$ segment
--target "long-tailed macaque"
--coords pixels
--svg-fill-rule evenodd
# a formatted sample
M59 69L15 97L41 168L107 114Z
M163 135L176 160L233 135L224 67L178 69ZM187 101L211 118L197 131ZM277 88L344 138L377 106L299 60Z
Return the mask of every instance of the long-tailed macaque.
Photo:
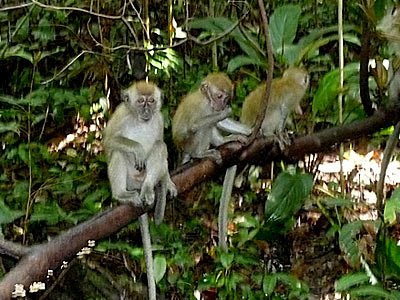
M271 93L263 122L261 126L262 134L267 137L273 135L281 136L285 126L288 117L291 112L295 111L300 114L302 113L300 102L304 95L308 87L309 77L307 71L303 69L294 67L290 67L284 72L282 77L273 80L271 88ZM263 96L265 93L265 83L263 83L247 96L243 104L240 121L244 124L251 126L254 126L259 111L263 100Z
M183 152L183 163L187 162L191 158L201 158L208 157L219 163L221 159L220 153L215 149L210 149L211 145L215 147L230 141L243 141L246 139L241 134L248 135L252 132L250 128L228 118L231 112L229 102L233 96L233 85L228 76L223 73L211 73L203 80L199 89L185 96L179 105L172 121L172 126L173 140L180 151ZM228 136L222 136L221 131L233 134Z
M224 143L231 141L246 141L245 135L251 135L251 128L247 126L228 118L231 110L227 103L232 99L234 88L232 82L226 74L222 73L211 73L203 80L199 89L185 96L179 105L173 120L172 126L174 142L184 155L183 159L183 163L187 162L190 158L196 158L209 157L215 160L217 163L221 161L220 153L214 149L208 149L212 146L216 147ZM235 178L236 166L227 169L224 182L227 180L227 176ZM219 219L221 215L221 210L227 211L227 201L223 202L221 200L219 211ZM220 132L232 133L225 137ZM225 194L231 193L232 183L229 190ZM219 226L224 222L219 221Z
M393 101L400 101L400 4L393 6L389 7L384 16L378 24L377 29L388 41L389 49L397 58L396 60L392 60L389 70L389 87L388 89L389 99ZM397 63L393 62L397 60Z
M291 67L286 70L281 78L272 80L271 92L264 119L261 128L262 134L267 137L272 136L277 136L280 147L283 148L287 143L283 138L283 133L288 116L293 111L302 113L300 102L304 95L307 89L309 81L309 77L306 70L299 68ZM218 221L219 237L219 244L225 252L227 249L227 234L228 206L231 195L234 180L236 172L236 166L227 169L223 185L223 189L220 201L220 205ZM266 87L264 82L252 92L244 99L240 121L250 127L254 126L261 107Z
M384 16L378 24L377 29L388 41L389 50L397 57L391 61L389 69L389 81L388 94L390 102L395 103L400 101L400 4L398 4L388 8ZM400 121L395 126L393 131L387 141L384 152L381 168L380 177L377 184L377 200L378 206L383 204L384 190L384 186L386 171L394 149L398 141L400 129Z
M168 170L167 149L163 139L163 118L160 111L161 105L161 91L155 84L141 81L134 84L122 93L123 102L117 107L104 132L104 144L108 160L108 173L113 197L122 202L141 207L153 205L156 200L156 205L154 218L157 225L163 220L167 191L172 196L176 196L177 192L175 185L171 180ZM149 231L148 217L146 213L139 217L147 272L149 299L156 300L156 289L153 271L153 263L151 245L151 239Z

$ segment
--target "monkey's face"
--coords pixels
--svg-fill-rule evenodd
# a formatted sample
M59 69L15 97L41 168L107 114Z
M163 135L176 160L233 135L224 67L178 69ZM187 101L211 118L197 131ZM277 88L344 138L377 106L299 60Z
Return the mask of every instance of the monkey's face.
M153 115L160 110L161 106L161 92L154 84L150 83L142 82L138 82L126 90L122 91L122 98L126 103L129 109L142 121L146 122L152 119Z
M206 97L209 102L209 103L213 110L217 111L221 111L225 109L227 105L231 98L231 92L220 89L215 86L214 85L207 82L204 82L201 87L201 91L204 96Z
M150 120L152 117L157 107L156 102L154 95L139 95L134 104L141 120L146 122Z

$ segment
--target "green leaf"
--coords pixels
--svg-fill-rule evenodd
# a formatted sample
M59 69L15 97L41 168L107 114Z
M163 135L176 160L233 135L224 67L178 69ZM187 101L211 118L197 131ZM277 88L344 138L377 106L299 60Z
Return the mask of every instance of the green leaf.
M248 65L255 65L263 67L266 67L265 61L260 61L257 56L255 57L251 57L243 55L238 55L230 60L228 64L227 71L229 73L231 73L237 69L243 66Z
M360 260L358 245L356 238L357 235L360 231L363 225L363 221L356 221L345 225L340 229L339 234L339 245L342 250L347 256L352 267L356 267L359 266Z
M37 40L44 44L47 44L47 42L53 40L55 35L54 28L50 23L46 17L44 17L39 21L39 25L38 29L33 30L32 33L36 40Z
M397 223L397 214L400 213L400 188L397 188L393 193L391 197L386 203L384 210L384 222L390 225L393 225Z
M367 286L362 286L358 288L353 289L349 292L352 297L364 297L364 296L369 297L370 300L372 296L374 300L375 299L379 299L381 298L383 299L398 300L398 298L382 288L382 287L378 286L366 285ZM375 297L379 297L380 298L375 298Z
M37 221L35 222L43 221L47 223L49 225L55 225L60 222L63 221L69 221L67 214L63 209L59 207L57 203L53 202L47 203L49 202L45 203L39 203L35 205L34 210L31 217L31 221Z
M359 272L361 273L348 274L343 276L335 282L335 291L338 292L343 292L353 287L369 281L369 278L367 274L363 273Z
M11 223L12 222L16 219L24 215L24 212L23 212L19 210L14 210L5 204L3 200L0 200L0 225L5 224Z
M33 57L31 53L27 51L19 45L11 47L9 47L4 53L2 57L0 57L0 59L3 59L11 57L19 57L24 59L32 63L33 63Z
M377 264L381 271L387 275L391 275L397 278L400 278L400 248L397 244L397 241L390 238L385 235L384 231L380 231L377 243L375 257L377 257Z
M274 275L268 275L264 277L263 282L263 292L264 292L266 296L271 296L275 289L277 284L277 277Z
M304 201L311 191L313 184L312 177L308 174L292 174L286 171L278 176L274 183L265 205L265 213L267 222L272 222L285 220L290 218L301 208L304 203Z
M284 45L292 43L296 35L298 24L298 20L301 13L301 9L299 5L283 5L285 6L278 7L271 16L270 21L270 30L272 43L275 54L277 49L281 49Z
M19 136L19 129L20 127L18 123L16 122L7 122L9 123L0 122L0 133L2 133L10 131L17 133Z
M339 93L339 69L335 69L327 73L320 81L318 88L316 92L313 100L312 107L313 115L315 116L319 114L331 114L337 104L337 97ZM359 63L352 63L344 66L344 78L346 82L350 77L358 75L359 71Z
M221 252L220 261L221 259L221 264L222 264L224 268L229 268L232 264L234 258L234 254L232 253L225 252Z
M156 283L158 283L163 277L166 271L166 260L165 256L161 255L156 255L154 259L154 275Z

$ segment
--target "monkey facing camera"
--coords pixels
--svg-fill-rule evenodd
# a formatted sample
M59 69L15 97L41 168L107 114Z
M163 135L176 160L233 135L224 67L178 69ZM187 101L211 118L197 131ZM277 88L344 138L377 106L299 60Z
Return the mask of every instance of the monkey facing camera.
M177 195L177 190L169 175L167 159L168 155L167 148L163 140L163 134L164 124L161 112L161 91L155 84L139 81L122 92L123 101L116 109L108 123L104 133L104 142L108 163L108 176L110 181L112 196L121 202L131 204L138 207L151 206L155 203L154 219L157 226L163 221L167 192L173 197ZM156 290L153 269L153 262L147 213L138 218L139 220L146 262L149 296L151 300L156 299Z

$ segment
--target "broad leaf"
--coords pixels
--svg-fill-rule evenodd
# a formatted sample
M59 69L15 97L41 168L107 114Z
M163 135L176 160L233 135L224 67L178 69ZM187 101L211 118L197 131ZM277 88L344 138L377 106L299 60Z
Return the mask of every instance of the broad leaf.
M166 271L166 260L165 256L161 255L156 255L154 259L154 275L156 283L158 283L163 277Z
M291 44L295 38L298 25L298 20L301 12L300 5L285 5L280 7L275 10L270 19L270 30L272 43L275 53L280 54L276 52L278 49L282 49L286 44Z
M367 274L363 273L355 273L353 274L348 274L343 276L335 282L335 291L338 292L343 292L355 286L357 286L361 284L366 283L370 280Z
M292 174L286 171L280 174L277 178L268 197L265 207L265 213L267 221L272 221L285 220L291 218L303 205L304 201L311 191L313 184L312 177L308 174Z
M400 187L393 192L393 193L391 197L386 203L384 210L384 222L390 225L393 225L397 223L397 216L400 212Z
M14 210L9 207L5 204L3 200L0 200L0 225L5 224L11 223L12 222L16 219L24 215L24 212L23 212L19 210Z

